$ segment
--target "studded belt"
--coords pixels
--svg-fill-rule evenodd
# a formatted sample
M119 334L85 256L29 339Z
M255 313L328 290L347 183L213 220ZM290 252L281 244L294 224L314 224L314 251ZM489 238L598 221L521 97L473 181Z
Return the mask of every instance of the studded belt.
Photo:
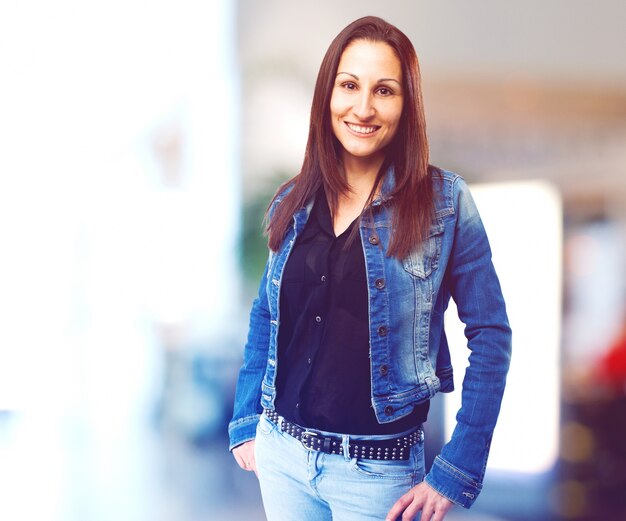
M393 438L378 440L350 440L348 445L350 458L385 460L408 460L411 447L424 440L423 430L419 427L414 431L408 434ZM301 442L305 449L313 451L318 451L326 453L343 455L343 441L341 437L325 435L317 431L305 428L281 418L275 410L264 409L264 413L268 419L279 426L282 431Z

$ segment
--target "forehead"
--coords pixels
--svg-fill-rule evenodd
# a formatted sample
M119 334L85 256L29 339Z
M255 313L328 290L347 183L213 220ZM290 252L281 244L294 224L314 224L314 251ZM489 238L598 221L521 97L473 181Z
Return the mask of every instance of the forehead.
M340 59L337 72L347 72L359 76L363 75L372 76L379 78L393 78L399 80L402 78L402 70L400 61L394 49L388 44L384 42L359 39L350 43L343 52Z

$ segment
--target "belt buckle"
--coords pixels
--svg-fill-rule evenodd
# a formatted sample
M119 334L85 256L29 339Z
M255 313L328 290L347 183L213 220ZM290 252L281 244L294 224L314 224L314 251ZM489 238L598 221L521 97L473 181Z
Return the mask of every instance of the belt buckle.
M301 437L301 443L306 450L310 451L314 451L316 450L312 448L307 445L307 440L306 442L305 436L309 436L318 437L320 436L320 434L314 431L306 430L302 432Z

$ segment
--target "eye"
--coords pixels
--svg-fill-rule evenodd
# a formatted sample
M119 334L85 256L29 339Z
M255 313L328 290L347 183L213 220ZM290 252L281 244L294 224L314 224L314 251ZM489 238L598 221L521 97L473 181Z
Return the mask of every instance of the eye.
M377 89L378 94L379 94L386 97L387 96L389 96L393 94L393 92L390 88L382 86Z
M354 82L345 82L341 84L342 87L348 90L356 90L357 86Z

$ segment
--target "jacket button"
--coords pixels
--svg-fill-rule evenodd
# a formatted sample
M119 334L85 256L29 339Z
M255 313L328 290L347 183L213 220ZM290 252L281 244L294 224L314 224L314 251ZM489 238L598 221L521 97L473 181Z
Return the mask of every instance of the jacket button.
M378 245L379 244L379 240L378 236L374 235L373 235L369 237L369 240L370 244L374 245Z
M376 279L375 283L375 287L378 289L383 289L385 286L385 280L382 278L378 278L380 279Z
M388 374L388 366L386 365L382 365L379 370L380 374L383 375L383 376Z
M391 416L394 412L393 406L387 405L384 410L384 411L387 416Z
M388 331L386 326L380 326L377 331L379 336L386 336Z

